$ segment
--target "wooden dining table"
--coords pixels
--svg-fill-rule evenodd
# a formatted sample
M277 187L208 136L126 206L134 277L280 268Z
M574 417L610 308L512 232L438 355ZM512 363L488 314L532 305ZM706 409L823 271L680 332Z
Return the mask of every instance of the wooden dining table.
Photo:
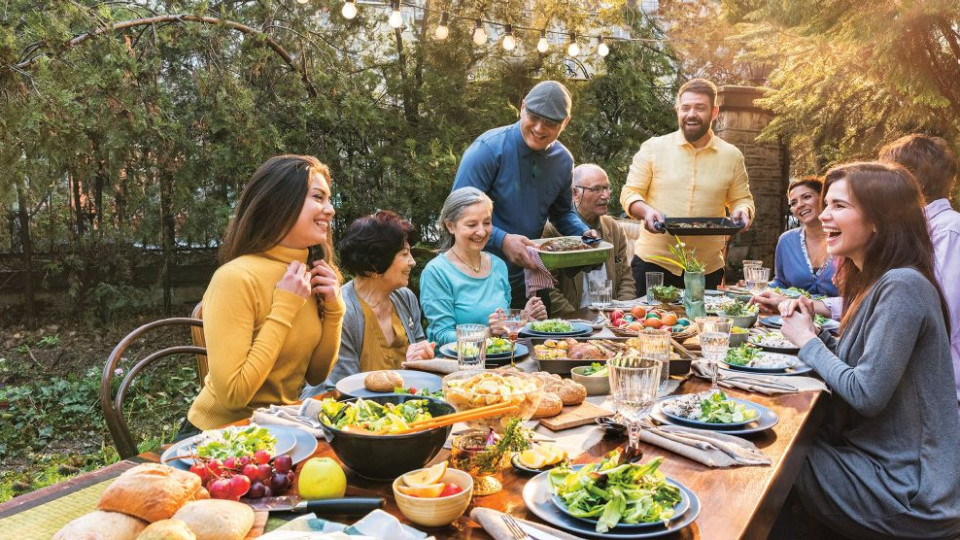
M769 397L726 389L729 396L749 399L773 410L779 417L779 422L771 429L747 437L772 460L772 465L718 469L710 468L665 450L644 444L640 445L646 459L663 455L662 472L682 483L696 494L701 504L701 513L693 524L664 538L724 540L742 538L766 538L808 452L812 439L820 424L828 395L817 390ZM44 518L44 508L56 509L57 518L67 520L61 505L52 506L91 486L101 484L139 463L159 461L160 454L150 452L15 498L0 505L0 530L6 530L4 523ZM533 521L540 521L524 504L521 493L530 476L510 468L500 474L504 489L496 494L474 498L470 507L481 506ZM386 498L387 504L385 510L405 522L393 499L391 483L366 480L354 474L346 467L348 481L347 496L372 496ZM441 539L450 538L480 539L489 537L480 525L468 518L469 508L466 514L447 527L433 529L419 528ZM624 437L604 437L573 459L574 464L597 460L610 450L625 446ZM709 382L689 377L679 388L680 393L698 392L709 389ZM336 458L329 445L321 440L314 455ZM75 517L94 509L95 501L88 509L77 508ZM444 449L433 461L438 463L449 456Z

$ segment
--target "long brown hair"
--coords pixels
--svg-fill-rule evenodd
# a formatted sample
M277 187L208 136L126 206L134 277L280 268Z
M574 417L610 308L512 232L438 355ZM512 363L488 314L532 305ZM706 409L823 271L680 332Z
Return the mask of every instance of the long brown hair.
M827 172L824 185L824 199L834 183L846 180L850 194L863 218L877 230L868 241L861 270L848 258L841 258L836 280L844 300L844 312L841 322L841 329L845 329L868 292L884 273L895 268L914 268L930 281L938 292L942 311L949 331L949 316L934 272L934 251L923 209L924 202L918 182L908 171L899 165L874 162L862 162L838 166Z
M235 212L229 223L219 254L221 265L245 254L261 253L275 246L292 229L298 218L306 198L312 174L320 174L332 190L329 168L315 157L302 155L281 155L269 159L255 171L241 193ZM335 263L331 230L327 235L326 243L321 246L325 259L339 276Z

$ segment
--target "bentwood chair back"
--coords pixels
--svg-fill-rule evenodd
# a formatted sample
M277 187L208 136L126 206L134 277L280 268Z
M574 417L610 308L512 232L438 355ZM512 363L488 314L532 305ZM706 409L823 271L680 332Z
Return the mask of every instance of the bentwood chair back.
M201 389L204 385L206 376L209 371L208 360L206 354L196 354L198 382ZM198 327L194 326L191 329L191 337L194 346L206 348L205 339L202 326ZM195 307L191 314L191 318L202 320L203 304L201 300Z
M198 372L206 369L206 351L205 347L195 345L171 346L153 352L141 359L125 373L116 371L119 363L128 347L152 330L168 327L183 327L192 329L200 329L202 338L202 319L181 317L162 319L145 324L124 337L109 355L102 375L100 396L101 406L111 435L120 457L125 459L138 454L137 446L124 416L123 405L128 389L136 376L146 368L167 357L178 355L191 355L196 359ZM115 396L112 395L114 378L123 375ZM199 364L202 356L204 365ZM203 376L200 380L202 386Z

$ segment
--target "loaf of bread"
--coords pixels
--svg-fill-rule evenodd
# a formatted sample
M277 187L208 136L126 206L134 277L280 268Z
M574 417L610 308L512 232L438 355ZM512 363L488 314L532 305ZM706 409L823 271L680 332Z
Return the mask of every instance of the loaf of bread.
M66 524L53 536L51 540L135 540L138 536L148 525L145 521L122 513L101 511L95 511L79 517Z
M207 499L188 503L174 514L174 519L183 521L196 536L196 540L242 540L247 536L255 521L254 511L248 505L234 501L215 499Z
M176 519L165 519L153 523L148 526L137 536L136 540L196 540L196 536L184 521Z
M368 390L374 392L393 392L398 387L403 387L404 383L402 376L397 372L386 370L374 371L367 374L364 379L364 387Z
M552 417L561 413L563 408L563 403L558 395L551 393L542 393L537 409L532 418L536 419Z
M150 523L171 517L181 507L192 500L209 498L209 493L202 487L199 475L167 466L153 463L139 465L123 473L105 490L98 504L98 510L119 512L140 518Z
M566 379L563 382L556 391L564 405L576 405L581 403L586 399L587 393L585 386L572 380Z

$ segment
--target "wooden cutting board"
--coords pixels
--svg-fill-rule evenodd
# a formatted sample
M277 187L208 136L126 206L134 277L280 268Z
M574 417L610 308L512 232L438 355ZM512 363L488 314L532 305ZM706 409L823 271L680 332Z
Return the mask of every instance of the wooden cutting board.
M614 412L585 401L578 405L564 407L562 412L558 415L553 417L540 419L540 424L553 431L559 431L593 423L596 419L614 415Z

